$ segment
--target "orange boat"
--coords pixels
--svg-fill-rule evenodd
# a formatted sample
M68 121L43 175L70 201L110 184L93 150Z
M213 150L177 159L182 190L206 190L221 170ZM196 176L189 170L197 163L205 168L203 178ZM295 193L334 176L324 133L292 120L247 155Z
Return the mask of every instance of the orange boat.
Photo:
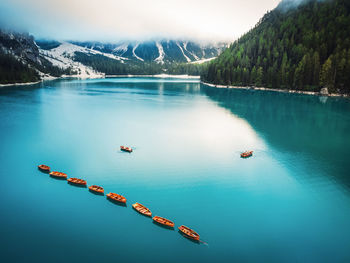
M86 186L86 184L87 184L85 180L76 178L70 178L66 180L70 183L71 183L79 185Z
M254 151L248 151L241 153L241 157L244 158L246 158L252 156L253 152Z
M171 221L165 218L159 217L160 216L155 216L154 218L153 216L153 221L157 223L161 224L165 226L173 228L174 226L174 222Z
M107 196L107 198L111 199L111 200L123 203L126 203L127 199L123 196L115 193L108 193Z
M131 147L121 146L120 145L120 149L121 151L130 152L131 153L133 151Z
M53 171L54 172L50 172L50 176L60 178L65 179L67 178L67 174L61 172Z
M91 185L89 188L89 190L93 191L97 193L103 194L104 192L104 191L103 187L102 187L95 185Z
M139 203L136 203L132 205L133 208L140 213L146 216L147 216L151 217L152 215L151 211L146 207Z
M46 165L40 164L42 165L38 165L38 169L43 172L48 173L50 173L50 167Z
M200 237L198 233L197 233L193 230L183 225L181 225L178 229L187 237L194 240L199 241L200 239Z

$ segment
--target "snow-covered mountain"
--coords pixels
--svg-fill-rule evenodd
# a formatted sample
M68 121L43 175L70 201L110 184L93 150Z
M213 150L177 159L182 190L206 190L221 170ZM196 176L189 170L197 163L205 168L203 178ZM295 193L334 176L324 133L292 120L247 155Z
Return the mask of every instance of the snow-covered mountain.
M108 44L97 42L64 42L41 40L37 41L33 37L26 33L18 33L0 29L0 70L0 81L4 83L34 81L41 79L47 79L62 76L71 76L85 78L96 78L108 75L143 74L147 75L167 73L172 74L188 74L199 75L199 68L194 64L199 64L210 60L218 56L227 45L223 43L213 44L202 44L191 41L167 40L139 42L125 42Z
M147 62L156 62L161 64L178 62L179 63L194 62L217 57L223 49L227 47L227 43L198 43L191 41L167 40L163 40L159 41L131 42L124 42L113 44L106 44L98 42L74 42L76 45L109 54L113 54L113 55L131 60L135 60Z
M21 33L10 30L2 29L0 27L0 81L3 83L20 82L35 81L53 76L59 76L70 72L54 66L40 54L39 48L34 41L34 37L26 33Z
M63 43L59 43L52 48L39 48L40 55L50 62L54 66L64 69L70 69L71 73L70 75L77 76L84 78L88 78L103 77L105 73L99 72L88 66L80 62L75 60L75 53L78 52L83 53L89 55L93 55L100 54L104 55L104 53L86 48L72 44L72 43L65 42ZM110 54L105 54L106 56L117 60L121 60L123 58Z
M16 57L16 58L41 64L39 57L39 53L34 41L34 38L28 34L21 34L10 31L0 30L0 50L6 54L10 54Z
M66 70L70 68L71 74L86 78L91 77L99 77L105 74L110 75L139 74L155 74L166 73L169 68L176 64L198 64L209 61L219 55L226 45L222 43L216 44L203 44L187 41L165 40L161 41L133 42L125 42L114 44L108 44L97 42L68 42L46 41L37 41L39 48L40 55L50 62L55 66Z

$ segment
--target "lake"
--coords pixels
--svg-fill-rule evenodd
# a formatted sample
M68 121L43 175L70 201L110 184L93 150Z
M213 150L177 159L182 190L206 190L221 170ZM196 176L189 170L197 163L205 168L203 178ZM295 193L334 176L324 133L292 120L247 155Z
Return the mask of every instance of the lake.
M332 98L275 92L232 89L217 89L200 84L198 80L143 78L109 78L89 80L57 80L30 86L0 88L0 172L2 189L0 193L1 224L0 249L3 262L278 262L350 262L350 100L342 98ZM38 171L37 166L42 163L51 166L52 170L65 172L69 177L86 178L88 185L95 184L103 186L106 193L113 192L124 195L127 199L126 208L107 201L105 196L94 195L85 188L76 187ZM139 214L130 207L137 201L150 208L153 214L174 220L175 230L166 229L152 223L152 219ZM200 234L203 242L195 243L183 237L176 228L182 224L192 228ZM251 158L241 159L240 152L251 149L255 151ZM119 151L119 145L131 146L135 149L131 154Z

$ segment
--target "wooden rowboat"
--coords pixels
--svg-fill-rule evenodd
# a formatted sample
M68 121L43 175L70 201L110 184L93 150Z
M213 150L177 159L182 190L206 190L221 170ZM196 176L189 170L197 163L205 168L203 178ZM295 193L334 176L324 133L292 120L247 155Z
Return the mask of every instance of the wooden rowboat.
M108 193L107 196L107 198L112 199L110 200L120 202L125 204L127 200L124 196L114 193Z
M155 216L154 218L153 216L153 221L160 224L165 226L168 227L173 228L174 226L174 222L172 222L172 221L165 218L159 217L160 216Z
M200 240L200 237L198 233L191 229L183 225L181 225L178 229L183 233L185 237L198 241Z
M89 188L89 190L97 193L102 194L104 193L104 191L103 187L102 187L95 185L91 185Z
M61 172L53 171L54 172L50 172L50 176L58 178L65 179L67 178L67 174Z
M50 167L46 165L40 164L42 165L38 165L38 169L43 172L48 173L50 173Z
M121 146L120 145L120 149L121 151L130 152L131 153L133 151L131 147Z
M70 183L72 183L77 185L86 186L86 184L87 184L85 180L76 178L70 178L66 180Z
M246 158L252 156L253 152L254 151L247 151L242 153L241 154L241 158Z
M139 203L136 203L132 205L133 208L140 213L146 216L147 216L151 217L152 215L151 211L146 207Z

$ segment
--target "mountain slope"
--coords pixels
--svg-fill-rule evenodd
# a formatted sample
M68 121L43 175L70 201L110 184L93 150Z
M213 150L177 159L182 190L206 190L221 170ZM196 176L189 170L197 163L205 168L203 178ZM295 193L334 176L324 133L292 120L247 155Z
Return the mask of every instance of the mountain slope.
M73 44L105 53L108 53L134 61L157 62L161 64L172 63L182 63L199 61L199 60L217 57L226 46L226 43L220 43L202 44L191 41L169 40L162 40L158 41L132 42L123 42L115 44L107 44L96 42L72 42Z
M121 75L134 74L143 75L167 73L172 74L194 74L199 75L198 65L185 65L191 63L201 63L218 55L226 45L222 43L216 44L198 44L193 42L168 40L162 41L132 42L126 42L115 44L108 44L97 42L65 42L61 43L53 41L38 41L40 48L40 54L48 60L54 65L65 69L70 68L73 73L80 77L98 77L102 74L113 75Z
M70 69L71 73L71 76L75 76L83 78L91 78L104 77L104 73L92 68L91 65L85 65L76 59L78 53L84 54L87 56L94 56L98 55L103 57L103 56L123 63L124 58L111 54L83 47L68 42L64 42L51 46L54 48L40 48L40 54L44 57L49 61L55 66L64 69ZM39 42L40 47L47 47L47 42Z
M216 59L212 61L202 75L204 81L218 84L245 85L251 85L280 88L318 91L322 86L327 87L330 92L350 93L350 2L346 0L302 0L297 7L294 0L283 0L277 8L265 15L254 28L237 40Z
M8 30L0 29L0 83L4 84L11 83L17 83L37 81L42 78L47 77L49 73L54 76L59 76L70 71L63 70L57 67L54 67L50 62L40 55L39 50L35 42L33 37L25 33L19 33Z
M60 42L53 40L41 40L35 41L33 37L25 33L18 33L0 29L0 83L30 82L55 77L67 76L85 78L98 78L103 77L107 74L112 75L141 74L155 74L168 73L177 74L180 72L184 74L191 71L192 74L200 74L196 66L176 67L179 65L190 63L200 63L204 60L213 58L219 55L225 46L223 43L215 44L199 44L194 42L169 40L140 42L126 42L114 44L108 44L97 42Z

